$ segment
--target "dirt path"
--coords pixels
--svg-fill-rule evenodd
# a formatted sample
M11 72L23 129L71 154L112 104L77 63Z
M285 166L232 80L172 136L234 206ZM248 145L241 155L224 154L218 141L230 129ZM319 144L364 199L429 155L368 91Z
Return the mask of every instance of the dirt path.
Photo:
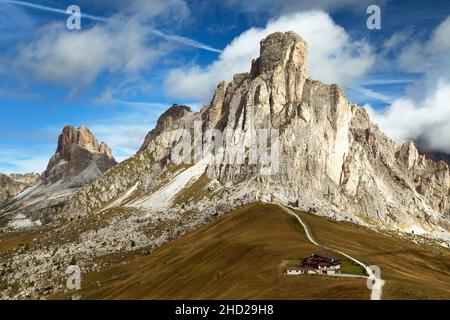
M385 281L380 278L376 277L375 272L373 269L367 266L362 262L351 256L339 250L334 249L320 244L312 235L308 226L305 221L300 218L297 214L288 208L282 205L278 204L280 208L289 214L295 217L305 230L305 233L310 242L317 246L318 246L327 250L333 251L342 255L353 261L363 267L366 271L369 276L363 276L367 279L368 287L370 283L371 295L371 300L381 300L382 293L382 289L385 283Z

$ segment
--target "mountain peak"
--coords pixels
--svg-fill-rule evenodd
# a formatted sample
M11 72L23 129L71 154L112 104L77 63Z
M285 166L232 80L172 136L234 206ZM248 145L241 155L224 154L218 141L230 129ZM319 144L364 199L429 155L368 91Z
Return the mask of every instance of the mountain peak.
M308 79L307 64L308 45L296 32L276 32L263 39L260 43L260 55L257 59L253 60L250 73L237 74L228 86L224 83L220 83L217 87L209 108L205 110L206 126L222 128L226 126L235 128L239 127L244 130L251 126L253 119L262 127L278 127L293 115L300 112L299 108L303 99L303 90ZM245 105L241 103L245 101Z
M156 127L148 133L139 151L145 150L151 141L162 132L172 127L173 123L182 118L187 114L192 113L192 109L190 107L183 105L174 104L162 114L157 121Z
M263 39L260 43L260 57L252 62L252 69L251 73L254 77L266 72L274 71L277 68L291 68L301 73L304 78L307 78L307 71L306 62L308 51L308 45L299 35L294 32L276 32Z
M56 153L60 153L62 157L67 160L70 156L70 148L72 144L77 144L91 151L96 152L104 153L105 149L104 147L101 148L97 141L95 137L91 132L86 126L82 126L77 129L71 125L67 125L63 130L59 137L58 141L58 145Z
M43 176L46 183L53 183L63 178L68 178L73 177L79 174L88 167L95 167L93 171L102 173L116 164L116 162L112 155L110 148L104 143L99 144L96 138L86 126L82 126L77 129L71 125L67 125L63 130L58 139L58 146L55 154L50 160L46 171Z

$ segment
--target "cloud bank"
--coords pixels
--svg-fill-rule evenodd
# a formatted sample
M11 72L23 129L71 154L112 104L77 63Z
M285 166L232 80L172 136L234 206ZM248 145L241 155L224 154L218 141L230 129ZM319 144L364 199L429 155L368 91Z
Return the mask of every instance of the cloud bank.
M14 52L4 53L13 56L11 65L13 72L26 82L30 80L44 81L54 84L61 84L71 88L72 93L89 86L102 75L114 74L124 79L137 78L140 73L148 70L181 45L197 48L214 52L222 51L195 40L175 34L170 34L154 27L156 24L163 26L168 23L179 25L191 15L187 4L182 0L169 0L164 2L152 0L133 0L131 1L101 1L95 4L96 9L112 13L109 17L100 17L83 12L83 5L87 1L80 1L82 17L99 22L92 26L86 27L79 31L68 31L65 27L64 20L47 24L34 31L31 39L18 47ZM65 10L21 1L0 0L10 6L24 7L67 15Z
M151 66L162 56L168 53L173 48L165 43L151 46L147 45L148 38L151 34L151 30L142 27L136 19L131 19L122 23L109 22L105 25L97 25L81 32L69 32L59 23L48 24L39 31L31 42L20 47L18 55L14 61L16 70L42 80L59 84L63 83L78 88L89 85L100 75L105 72L116 73L131 76Z
M389 42L390 47L394 41L398 51L397 64L402 70L412 73L417 73L420 77L419 81L409 86L404 97L396 100L385 110L377 111L367 106L374 120L387 135L400 143L406 140L420 140L422 147L428 151L437 151L450 153L450 140L448 136L450 129L450 39L450 16L433 31L428 39L424 41L409 41L400 34L393 36Z

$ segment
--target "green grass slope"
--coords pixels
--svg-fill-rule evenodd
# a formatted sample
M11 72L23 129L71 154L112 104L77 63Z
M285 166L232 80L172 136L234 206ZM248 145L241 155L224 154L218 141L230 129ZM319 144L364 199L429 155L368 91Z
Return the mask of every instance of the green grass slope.
M369 299L370 295L365 279L346 279L321 276L284 276L285 265L294 258L302 258L321 250L309 242L298 222L275 205L263 204L253 204L241 208L220 218L213 222L160 247L150 255L134 259L127 263L96 273L84 275L80 292L82 299ZM381 267L383 279L387 281L383 297L400 299L409 298L450 298L449 264L450 253L444 248L419 246L398 238L388 236L348 223L338 223L312 215L300 213L320 242L335 248L345 250L367 264L377 264ZM75 292L69 292L52 298L68 298ZM347 265L348 270L354 269L353 265Z

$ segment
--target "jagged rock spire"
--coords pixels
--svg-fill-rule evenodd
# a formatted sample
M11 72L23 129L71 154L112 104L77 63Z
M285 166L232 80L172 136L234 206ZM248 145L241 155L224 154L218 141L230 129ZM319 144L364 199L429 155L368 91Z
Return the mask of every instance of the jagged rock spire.
M255 77L266 72L274 72L277 68L288 69L294 69L296 73L300 73L305 78L307 78L307 67L306 62L308 51L308 45L299 35L294 32L288 32L284 33L280 32L276 32L263 39L260 44L260 57L252 62L252 67L251 74Z
M113 166L117 163L113 157L110 148L103 142L99 144L96 138L87 127L83 126L77 129L68 124L63 130L58 139L58 146L55 154L50 160L46 171L44 172L43 177L45 183L53 183L61 179L65 179L73 177L79 174L88 167L91 167L92 171L88 180L91 180L99 174L104 172Z

